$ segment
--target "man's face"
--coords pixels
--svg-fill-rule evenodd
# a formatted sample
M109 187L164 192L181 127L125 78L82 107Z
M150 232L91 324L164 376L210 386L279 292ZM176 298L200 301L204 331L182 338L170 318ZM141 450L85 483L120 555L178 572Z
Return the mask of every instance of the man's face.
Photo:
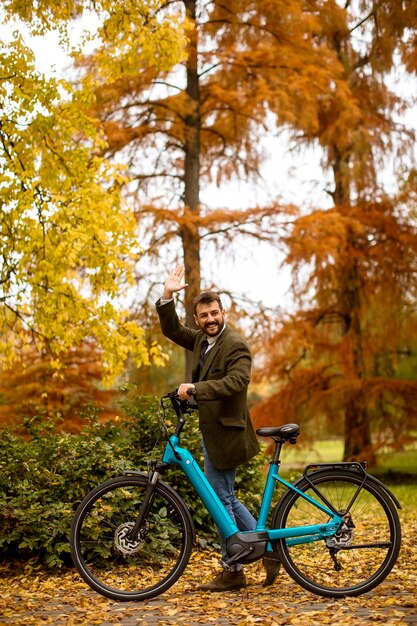
M207 336L216 336L223 328L225 321L225 311L220 309L218 302L214 300L206 304L201 303L197 304L196 310L196 314L193 316L196 323Z

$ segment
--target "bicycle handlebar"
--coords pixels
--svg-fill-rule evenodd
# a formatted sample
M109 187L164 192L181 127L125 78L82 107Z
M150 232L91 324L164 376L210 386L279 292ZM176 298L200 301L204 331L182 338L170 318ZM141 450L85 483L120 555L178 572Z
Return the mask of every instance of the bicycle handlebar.
M185 416L187 414L192 410L194 410L198 407L194 404L192 404L187 400L181 399L178 395L178 388L174 391L170 392L166 395L161 398L161 405L163 410L165 410L165 407L163 403L163 399L169 399L178 419L174 434L179 437L184 426L186 421ZM195 395L195 390L191 389L186 391L190 397ZM164 427L167 435L169 436L167 429L164 422Z

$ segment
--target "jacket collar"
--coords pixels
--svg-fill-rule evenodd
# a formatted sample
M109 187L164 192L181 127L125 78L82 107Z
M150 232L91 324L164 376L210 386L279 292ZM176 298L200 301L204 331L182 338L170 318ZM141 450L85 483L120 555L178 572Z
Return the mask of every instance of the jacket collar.
M208 354L202 370L200 373L200 378L201 380L208 370L215 356L218 352L225 338L230 331L230 329L226 324L223 331L218 335L214 346L210 350ZM198 369L199 361L201 350L202 342L208 337L202 331L198 337L195 345L193 361L193 366L192 371L194 376Z

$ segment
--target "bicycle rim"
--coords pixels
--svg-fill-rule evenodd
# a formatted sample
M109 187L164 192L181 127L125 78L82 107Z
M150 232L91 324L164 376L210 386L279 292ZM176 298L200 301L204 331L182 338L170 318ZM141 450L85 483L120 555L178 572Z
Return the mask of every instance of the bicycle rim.
M71 531L71 551L75 566L82 577L94 590L110 598L123 601L134 601L147 599L163 593L179 579L187 564L192 550L193 536L193 524L187 508L173 490L163 483L157 484L151 506L137 538L132 541L128 535L136 520L146 491L147 480L145 476L124 476L106 482L87 495L80 505L74 518Z
M381 488L370 481L360 488L362 477L354 472L336 471L324 471L310 477L314 485L344 518L345 523L340 533L331 538L310 543L292 545L290 540L275 541L275 547L288 574L304 588L318 595L329 597L357 596L370 590L382 582L394 566L400 549L401 531L397 512L390 498ZM274 514L273 528L289 527L325 523L330 518L296 493L289 491L283 497ZM296 485L301 491L320 501L305 478Z

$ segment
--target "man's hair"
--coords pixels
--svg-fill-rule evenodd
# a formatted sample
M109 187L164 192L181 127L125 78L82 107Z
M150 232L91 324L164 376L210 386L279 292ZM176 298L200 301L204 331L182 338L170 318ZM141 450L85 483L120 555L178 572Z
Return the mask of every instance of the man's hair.
M223 310L223 306L220 297L218 293L209 291L205 291L196 296L193 301L194 309L194 314L196 314L197 304L208 304L215 301L219 304L220 310Z

